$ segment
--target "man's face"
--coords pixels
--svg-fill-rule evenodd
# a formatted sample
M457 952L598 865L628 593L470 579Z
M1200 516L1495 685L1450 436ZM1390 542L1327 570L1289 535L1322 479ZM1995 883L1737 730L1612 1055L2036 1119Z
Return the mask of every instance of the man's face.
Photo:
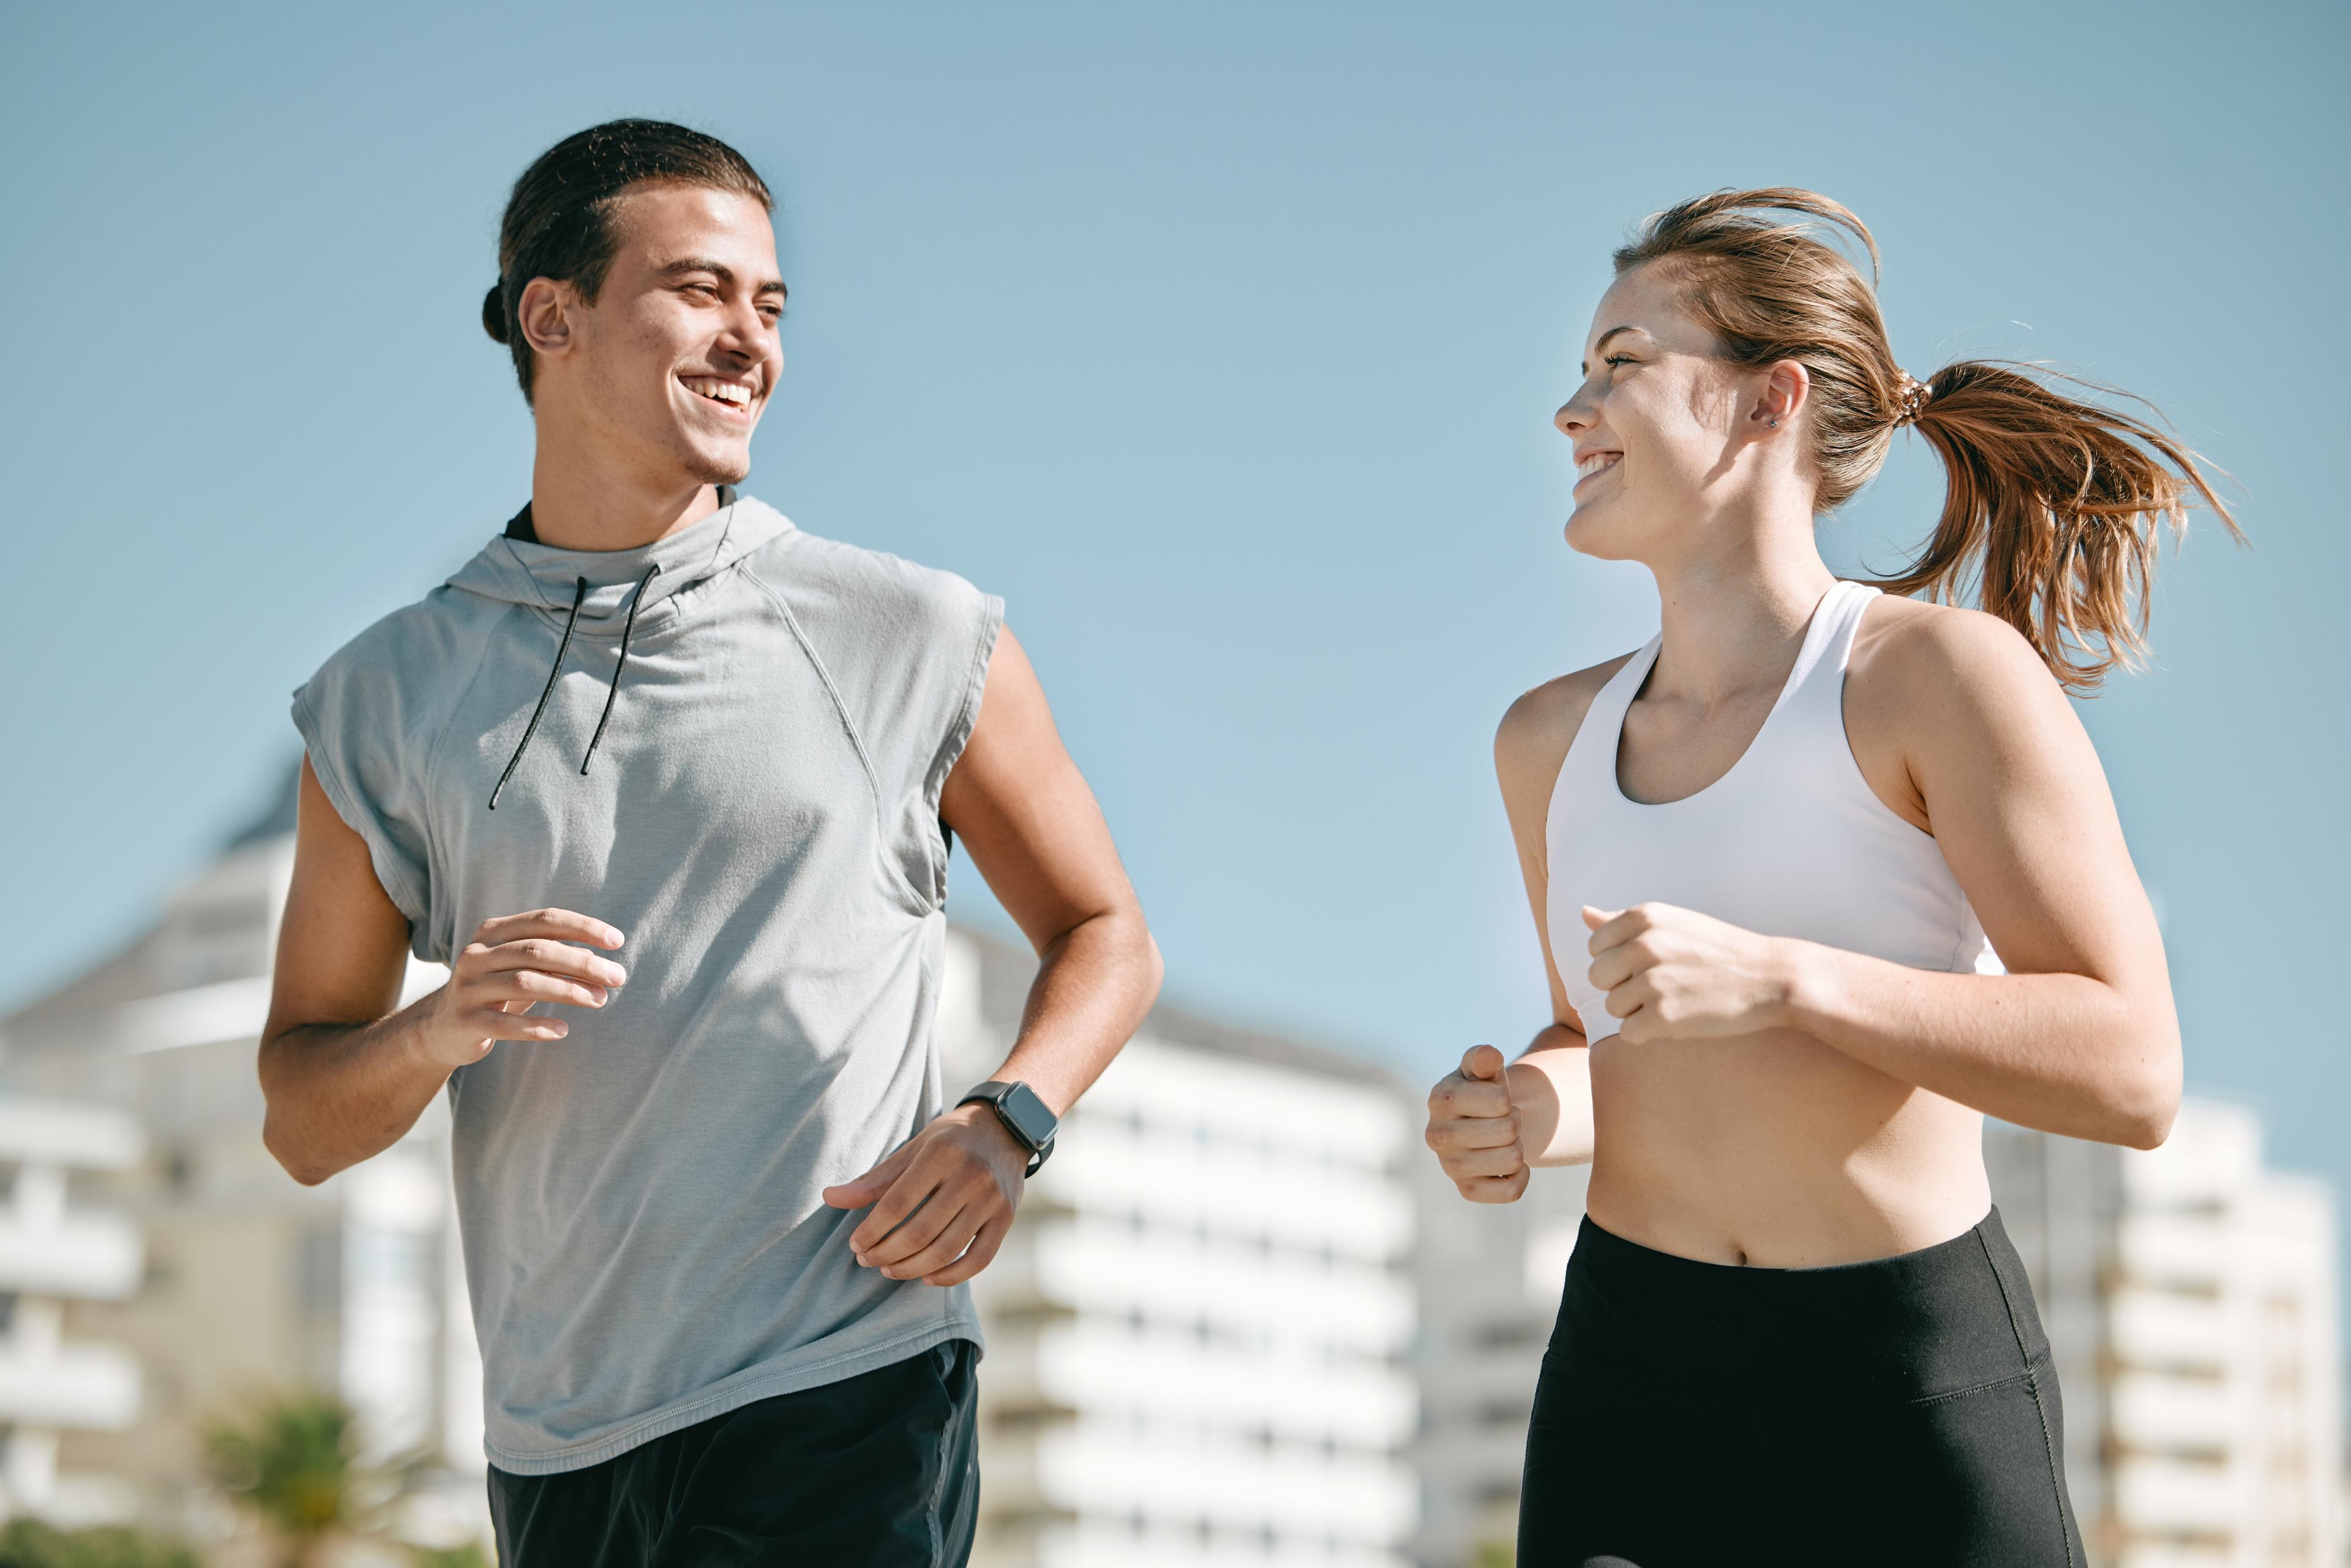
M595 305L566 298L573 344L557 364L541 362L540 385L560 379L564 404L590 425L595 438L643 465L703 484L737 483L749 472L749 439L782 368L778 326L785 298L768 214L751 197L703 186L652 183L622 193L615 220L617 250Z

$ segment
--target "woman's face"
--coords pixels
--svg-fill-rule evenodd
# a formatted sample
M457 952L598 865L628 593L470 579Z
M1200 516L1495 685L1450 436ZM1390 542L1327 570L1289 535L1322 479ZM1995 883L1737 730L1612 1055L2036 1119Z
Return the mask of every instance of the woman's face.
M1609 288L1595 312L1585 347L1583 383L1554 417L1554 426L1572 440L1579 473L1565 538L1577 551L1603 559L1640 560L1653 565L1700 545L1708 520L1721 510L1740 481L1735 456L1742 413L1743 376L1717 356L1712 336L1683 309L1668 272L1650 265L1626 273Z

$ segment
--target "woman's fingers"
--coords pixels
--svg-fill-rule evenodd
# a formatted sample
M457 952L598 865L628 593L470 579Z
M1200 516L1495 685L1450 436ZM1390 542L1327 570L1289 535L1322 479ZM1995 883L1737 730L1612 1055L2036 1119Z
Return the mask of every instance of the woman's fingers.
M1531 1176L1531 1170L1521 1168L1516 1175L1503 1177L1479 1177L1457 1182L1457 1186L1464 1197L1474 1202L1499 1204L1516 1201L1524 1192Z
M1445 1155L1441 1163L1447 1175L1458 1183L1467 1178L1506 1177L1515 1175L1525 1167L1522 1153L1514 1143L1507 1146L1464 1150Z
M1496 1117L1466 1117L1431 1123L1426 1140L1441 1153L1455 1149L1477 1149L1511 1146L1519 1141L1520 1128L1516 1113Z

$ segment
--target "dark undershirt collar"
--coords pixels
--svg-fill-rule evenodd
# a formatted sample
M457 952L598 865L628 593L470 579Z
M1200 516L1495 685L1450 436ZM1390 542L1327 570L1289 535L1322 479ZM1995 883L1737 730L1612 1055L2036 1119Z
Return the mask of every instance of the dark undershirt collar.
M535 543L540 542L535 529L531 505L527 501L523 507L508 521L504 529L504 537L509 539ZM737 492L732 485L719 485L716 489L718 509L723 509L736 503Z

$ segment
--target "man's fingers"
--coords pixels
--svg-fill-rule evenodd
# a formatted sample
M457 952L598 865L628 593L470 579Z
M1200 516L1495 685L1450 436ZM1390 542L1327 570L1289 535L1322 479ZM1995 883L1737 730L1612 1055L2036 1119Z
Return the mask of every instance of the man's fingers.
M843 1209L861 1208L872 1204L888 1191L914 1157L914 1146L910 1141L874 1167L850 1181L825 1188L821 1196L826 1205Z
M904 1177L851 1239L860 1263L888 1271L925 1249L946 1232L964 1206L958 1196L945 1192L918 1171ZM924 1194L900 1221L884 1230L876 1222L901 1190L924 1189Z
M986 1268L1000 1249L1008 1226L1008 1221L992 1219L982 1226L960 1258L945 1268L924 1277L924 1282L935 1286L948 1286L967 1281Z
M519 939L477 950L478 967L485 972L502 972L525 969L574 977L593 984L617 988L625 982L626 971L621 965L570 943L542 936Z
M955 1263L969 1247L982 1223L968 1208L961 1209L943 1223L929 1243L897 1260L883 1264L881 1270L887 1278L906 1280L922 1278ZM919 1223L925 1216L917 1214L915 1223Z
M466 1028L478 1031L479 1038L502 1040L558 1040L569 1034L569 1023L565 1019L517 1012L509 1013L495 1007L471 1010L466 1016Z
M550 937L566 941L579 941L607 949L623 946L623 933L607 923L570 910L549 908L484 920L475 932L474 942L493 946L528 937Z
M518 1000L525 1005L540 1001L552 1001L581 1006L602 1007L609 998L610 991L602 986L536 970L511 970L476 980L475 995L500 1002Z
M940 1184L934 1169L916 1160L908 1165L873 1202L866 1218L852 1234L852 1245L861 1262L870 1262L870 1255L902 1226L914 1217L931 1198ZM891 1257L903 1255L902 1251L893 1249ZM926 1230L921 1233L925 1240L932 1232Z

